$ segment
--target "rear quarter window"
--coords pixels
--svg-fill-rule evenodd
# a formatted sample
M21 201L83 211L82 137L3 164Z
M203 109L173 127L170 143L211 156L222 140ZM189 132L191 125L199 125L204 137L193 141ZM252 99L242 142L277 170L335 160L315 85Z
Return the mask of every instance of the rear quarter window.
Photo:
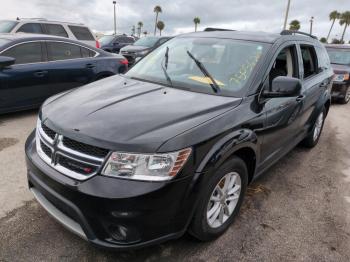
M79 40L93 41L95 40L89 29L87 27L77 26L68 26L69 28L72 32L75 37Z
M82 47L81 46L81 50L82 56L83 58L94 57L96 54L97 53L89 49Z

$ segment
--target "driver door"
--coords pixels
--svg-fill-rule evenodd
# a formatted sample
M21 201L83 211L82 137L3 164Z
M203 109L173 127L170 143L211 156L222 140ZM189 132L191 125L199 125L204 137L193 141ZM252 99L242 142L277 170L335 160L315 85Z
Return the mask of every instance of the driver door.
M263 163L267 165L274 159L278 158L292 147L294 147L297 139L300 117L301 105L301 97L281 97L277 98L270 98L265 101L264 105L264 109L266 116L266 122L264 130L263 142L261 155ZM299 72L297 48L294 42L290 42L280 47L272 63L264 84L264 90L271 90L273 79L279 76L285 76L299 78Z

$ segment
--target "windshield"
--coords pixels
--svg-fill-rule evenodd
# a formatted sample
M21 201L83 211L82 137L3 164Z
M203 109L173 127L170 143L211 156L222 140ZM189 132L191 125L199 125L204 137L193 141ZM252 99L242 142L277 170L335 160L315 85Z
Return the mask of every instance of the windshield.
M12 21L0 21L0 33L10 33L13 28L18 24L18 22Z
M220 91L219 94L234 96L243 89L248 80L261 57L267 48L269 44L254 42L242 41L226 39L206 38L174 38L152 52L137 63L125 76L134 78L164 84L169 82L162 69L162 63L167 62L167 73L174 87L189 89L193 91L213 93L212 82L209 77L204 74L189 55L187 50L202 64L219 87ZM169 48L168 55L167 52L167 46ZM166 53L168 58L165 59Z
M140 46L153 47L159 39L160 38L154 37L146 37L142 38L136 41L133 45L138 46Z
M98 41L99 41L101 45L108 45L114 38L114 36L105 36L101 37Z
M331 63L336 64L346 65L350 65L350 49L327 49L330 59Z

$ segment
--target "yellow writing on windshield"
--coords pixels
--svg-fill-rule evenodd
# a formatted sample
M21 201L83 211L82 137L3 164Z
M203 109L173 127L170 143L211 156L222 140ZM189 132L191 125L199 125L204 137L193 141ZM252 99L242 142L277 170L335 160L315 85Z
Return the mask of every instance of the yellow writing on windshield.
M206 84L213 84L210 78L208 77L192 76L190 76L189 79L195 81ZM220 86L224 86L225 84L218 80L214 79L216 83Z

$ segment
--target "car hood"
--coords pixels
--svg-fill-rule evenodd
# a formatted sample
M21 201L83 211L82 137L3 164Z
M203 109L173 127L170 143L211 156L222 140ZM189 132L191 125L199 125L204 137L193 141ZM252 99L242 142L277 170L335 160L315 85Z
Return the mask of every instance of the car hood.
M126 46L120 49L122 50L119 51L133 52L137 52L147 50L151 49L149 48L151 47L143 46L139 46L129 45L127 46Z
M172 88L165 87L160 85L133 80L120 76L114 76L96 82L51 99L43 105L41 112L42 121L48 126L63 135L81 142L114 150L138 152L156 152L163 143L176 136L224 113L240 104L241 98L226 97L193 92Z
M339 74L350 73L350 65L345 65L335 64L331 64L334 71L334 73Z

